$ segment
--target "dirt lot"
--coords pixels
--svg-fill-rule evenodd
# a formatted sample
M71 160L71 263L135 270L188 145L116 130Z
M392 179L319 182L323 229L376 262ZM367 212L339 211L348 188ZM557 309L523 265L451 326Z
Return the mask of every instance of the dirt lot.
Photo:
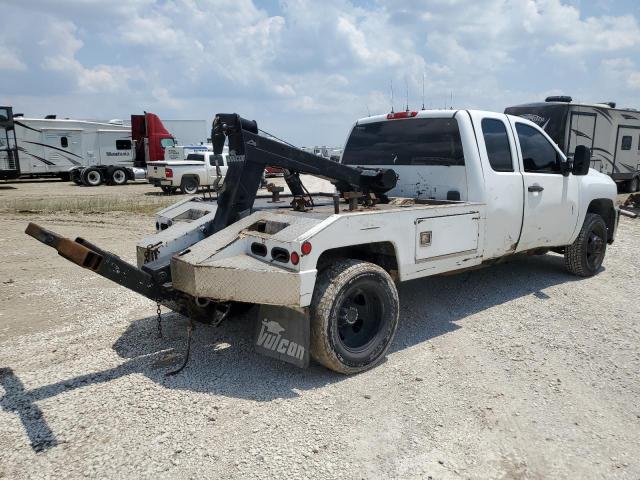
M258 355L252 352L250 319L240 317L218 328L198 327L190 363L182 375L166 378L163 373L176 362L185 342L185 319L165 312L165 339L157 338L153 303L70 264L22 232L30 220L70 236L81 235L133 262L135 240L154 229L151 209L172 201L145 184L89 189L56 182L35 182L0 185L3 251L0 276L0 478L381 478L640 478L640 303L638 299L640 271L640 220L622 219L616 243L608 251L603 270L593 279L577 279L565 273L560 255L518 258L500 266L458 275L409 282L400 286L401 318L399 330L386 362L370 372L351 377L340 376L315 365L305 371ZM46 208L44 198L58 200L57 207Z

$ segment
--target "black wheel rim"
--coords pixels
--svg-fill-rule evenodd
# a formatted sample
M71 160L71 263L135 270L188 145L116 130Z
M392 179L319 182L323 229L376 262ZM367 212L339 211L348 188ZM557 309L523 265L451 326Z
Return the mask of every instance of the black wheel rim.
M589 233L587 240L587 247L586 249L587 253L586 258L587 264L591 270L595 271L600 267L603 261L605 253L606 245L605 233L599 228L594 228Z
M377 289L373 285L369 286L366 282L350 289L346 294L338 310L338 337L344 348L349 351L356 352L363 350L373 341L379 332L383 317L382 304L379 297L375 293Z

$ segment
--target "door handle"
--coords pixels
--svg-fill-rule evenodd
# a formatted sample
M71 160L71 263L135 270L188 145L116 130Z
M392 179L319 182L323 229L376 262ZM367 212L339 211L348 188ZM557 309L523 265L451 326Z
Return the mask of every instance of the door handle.
M541 192L545 189L542 186L538 185L533 185L528 187L528 191L531 192Z

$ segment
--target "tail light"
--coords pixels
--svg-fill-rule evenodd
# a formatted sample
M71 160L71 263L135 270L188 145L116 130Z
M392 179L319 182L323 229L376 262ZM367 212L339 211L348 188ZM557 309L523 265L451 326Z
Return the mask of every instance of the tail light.
M165 174L166 178L173 178L173 172L171 168L165 168Z
M290 254L290 260L293 265L298 265L300 258L297 252L296 253L295 251Z
M390 113L387 115L387 119L400 119L411 118L416 116L418 112L416 111L400 111L402 112Z
M310 254L312 250L312 246L310 242L306 241L301 245L301 251L303 255L308 255Z

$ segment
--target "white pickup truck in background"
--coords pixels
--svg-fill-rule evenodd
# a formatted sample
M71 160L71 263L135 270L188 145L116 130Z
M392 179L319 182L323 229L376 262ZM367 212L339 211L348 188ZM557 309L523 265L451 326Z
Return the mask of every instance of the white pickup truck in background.
M147 172L147 181L167 193L174 193L179 190L185 194L195 194L200 187L207 187L215 191L221 186L227 171L227 154L216 155L212 152L207 151L200 153L189 153L185 160L174 160L150 163Z

